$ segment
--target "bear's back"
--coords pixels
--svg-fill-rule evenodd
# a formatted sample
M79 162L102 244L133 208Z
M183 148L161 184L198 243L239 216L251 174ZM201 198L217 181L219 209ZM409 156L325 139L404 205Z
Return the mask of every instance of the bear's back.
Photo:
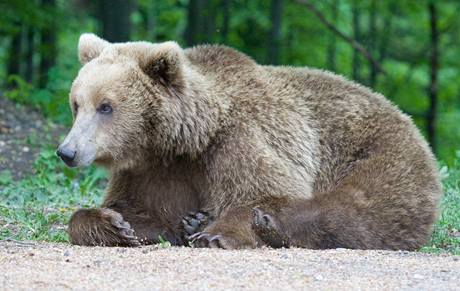
M257 65L250 57L231 48L221 45L197 45L199 46L192 47L185 50L185 53L189 61L199 70L203 73L223 74L236 73L254 69Z
M317 153L311 153L319 159L320 171L316 186L317 190L326 190L348 172L350 166L358 160L364 159L376 152L388 152L388 156L397 156L423 164L422 168L426 168L428 162L428 171L433 172L435 168L434 160L426 143L409 117L403 113L385 97L363 86L330 72L304 67L267 66L259 65L245 55L233 49L223 46L206 45L192 48L187 50L188 59L199 69L200 73L213 79L215 92L222 94L222 98L231 98L234 108L232 116L242 123L260 126L268 140L292 140L294 148L285 144L279 146L297 153L296 148L305 143L317 143ZM395 171L402 171L405 165L396 163ZM306 152L297 152L303 156ZM395 163L389 159L388 164Z

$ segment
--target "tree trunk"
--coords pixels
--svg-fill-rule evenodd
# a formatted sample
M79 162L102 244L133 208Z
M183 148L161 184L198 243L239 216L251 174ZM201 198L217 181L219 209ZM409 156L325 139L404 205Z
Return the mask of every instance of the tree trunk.
M353 36L355 40L359 43L361 42L361 33L360 24L361 12L359 6L358 8L359 2L360 1L354 0L353 1L352 14L353 20L352 18L353 26ZM355 81L360 82L361 80L360 71L361 63L360 56L357 50L353 50L352 65L352 77Z
M376 47L377 32L376 23L376 19L377 1L375 0L371 0L370 12L369 17L369 49L371 53L375 55ZM377 70L374 63L370 62L369 65L369 87L374 88L376 84L378 71Z
M330 70L334 72L337 70L336 59L336 35L332 33L329 34L329 39L327 51L327 68ZM338 8L339 2L338 0L334 0L332 3L331 9L332 13L331 12L332 18L332 23L335 27L337 25L338 17Z
M40 34L41 52L41 59L39 69L39 87L42 88L46 87L48 80L48 74L50 69L55 66L57 54L56 31L57 30L56 23L54 15L46 25L42 28ZM55 0L42 0L42 5L45 9L49 9L54 14L56 8L56 4Z
M223 13L222 27L221 34L221 41L224 43L228 42L227 41L228 33L229 29L230 11L230 7L231 1L229 0L224 0L222 1L223 7L222 6Z
M99 13L99 18L102 25L102 37L110 42L124 42L130 40L131 26L130 16L132 11L133 5L131 0L99 0L98 7Z
M428 93L430 101L430 106L428 111L427 120L427 126L428 140L432 148L433 152L437 153L436 152L436 116L437 110L438 88L439 55L439 42L438 19L436 6L435 1L430 1L428 4L429 15L430 19L430 47L430 82L428 90Z
M207 2L206 0L205 13L205 17L203 17L204 20L203 25L203 29L204 27L206 34L205 33L206 38L201 41L208 43L212 43L214 39L214 37L216 30L216 26L217 8L213 0L208 0Z
M16 23L17 29L15 32L12 36L11 42L8 55L7 68L7 75L19 75L20 73L21 54L22 46L22 31L23 29L21 24L20 23Z
M185 39L188 46L191 46L199 43L199 39L201 38L200 33L200 13L203 9L203 0L190 0L188 6L187 27L185 33Z
M392 30L393 24L392 17L385 17L383 23L383 28L384 28L381 33L381 35L378 41L378 60L381 64L387 56L388 43L390 40L392 36ZM393 9L390 4L389 12L390 14L394 14L394 9Z
M29 26L28 28L26 40L26 56L25 54L26 61L25 76L25 80L30 83L32 83L34 74L34 67L33 60L35 47L34 40L35 32L33 27Z
M272 25L269 37L268 55L268 59L267 63L271 63L271 64L275 65L279 64L280 58L281 31L282 12L283 6L283 0L272 0L271 5L271 17Z
M157 20L157 10L156 6L157 4L155 0L151 0L149 3L148 7L147 16L147 29L146 27L148 37L150 42L155 42L157 38L156 32Z

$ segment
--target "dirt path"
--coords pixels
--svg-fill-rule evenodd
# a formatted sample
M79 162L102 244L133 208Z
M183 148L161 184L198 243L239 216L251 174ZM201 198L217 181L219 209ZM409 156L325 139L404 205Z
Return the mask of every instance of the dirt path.
M174 247L160 248L153 246L138 248L93 248L77 247L64 244L49 244L0 242L0 289L12 290L33 289L67 289L106 290L121 289L125 290L230 289L266 289L279 290L307 288L312 290L361 289L460 290L460 256L431 255L419 253L403 252L334 250L316 251L299 249L226 251L220 250L181 248Z
M32 172L32 165L36 158L42 146L46 144L58 145L59 135L64 133L65 129L61 126L52 123L48 121L37 111L15 103L0 96L0 172L4 171L8 171L14 180L18 180Z

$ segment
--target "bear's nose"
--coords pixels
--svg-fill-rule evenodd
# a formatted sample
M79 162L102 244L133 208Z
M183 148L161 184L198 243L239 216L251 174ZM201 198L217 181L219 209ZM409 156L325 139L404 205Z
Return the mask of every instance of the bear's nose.
M59 147L56 153L65 163L66 165L70 167L74 166L74 164L73 163L76 155L76 151L68 148L65 148Z

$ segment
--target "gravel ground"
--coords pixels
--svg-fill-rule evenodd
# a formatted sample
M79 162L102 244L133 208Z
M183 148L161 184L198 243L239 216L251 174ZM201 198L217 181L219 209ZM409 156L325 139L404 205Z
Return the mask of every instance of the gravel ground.
M193 290L216 289L266 289L279 290L296 289L329 290L345 289L386 290L398 289L409 290L460 290L460 256L436 255L406 252L344 250L342 249L322 251L299 249L286 249L276 250L266 249L231 251L172 247L166 248L151 246L136 248L124 248L80 247L62 244L23 242L0 242L0 289L11 290L67 289L90 290L167 290L188 289Z

